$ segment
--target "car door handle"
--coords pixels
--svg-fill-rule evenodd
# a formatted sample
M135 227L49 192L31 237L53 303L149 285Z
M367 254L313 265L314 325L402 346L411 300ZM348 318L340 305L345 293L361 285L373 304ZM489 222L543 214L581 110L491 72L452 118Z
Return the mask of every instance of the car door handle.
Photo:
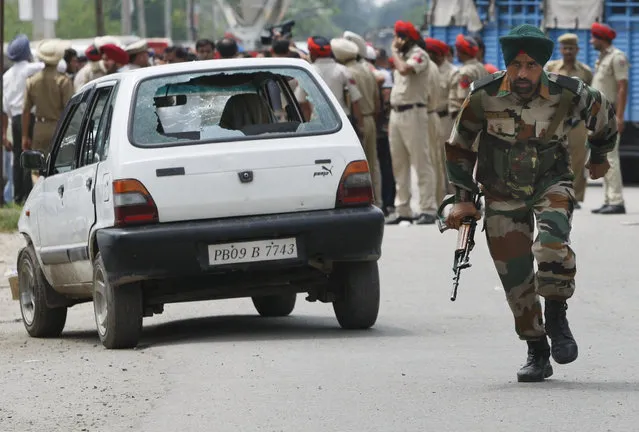
M58 193L60 197L61 199L64 193L64 185L60 185L58 189Z
M93 180L90 176L89 179L88 177L85 184L87 189L87 190L91 190Z

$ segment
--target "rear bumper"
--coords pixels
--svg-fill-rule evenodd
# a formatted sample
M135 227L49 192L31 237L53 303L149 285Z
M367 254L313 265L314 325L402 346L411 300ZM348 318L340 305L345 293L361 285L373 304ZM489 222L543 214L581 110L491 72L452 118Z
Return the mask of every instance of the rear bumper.
M102 229L96 233L97 241L111 284L118 285L134 281L203 275L243 270L285 269L308 266L308 261L315 260L327 262L379 260L384 226L383 212L375 207L359 208L294 213L274 215L159 224L139 227ZM294 259L213 266L209 265L208 246L214 244L245 241L266 240L295 237L297 241L298 257Z

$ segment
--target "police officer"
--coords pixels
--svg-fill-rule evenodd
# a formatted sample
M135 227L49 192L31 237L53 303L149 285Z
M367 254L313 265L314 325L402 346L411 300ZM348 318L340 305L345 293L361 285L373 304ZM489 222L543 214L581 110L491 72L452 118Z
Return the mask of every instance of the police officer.
M147 67L149 66L149 51L148 42L144 39L140 40L126 46L125 50L129 57L128 64L120 68L119 72L121 72Z
M563 58L559 60L550 61L546 66L547 71L581 79L586 84L591 85L593 76L591 69L583 63L577 60L577 55L579 51L578 36L572 33L567 33L562 35L557 39L560 44L560 51ZM587 154L586 144L587 130L583 121L580 121L568 134L568 143L570 151L571 161L571 168L575 176L574 183L575 194L577 202L574 208L580 208L579 202L583 202L585 197L586 181L585 165Z
M444 154L443 141L440 142L440 137L441 123L438 111L440 105L441 95L439 91L441 79L437 64L429 57L429 67L427 97L427 105L429 121L428 122L428 138L427 145L429 152L432 169L435 174L436 181L434 187L434 191L437 202L441 202L444 198L445 192L445 174L441 167Z
M449 96L449 111L453 120L455 119L460 109L462 104L469 93L470 85L473 81L480 79L488 74L482 63L476 58L479 53L479 47L473 38L459 34L456 39L455 44L458 59L462 64L460 68L453 74L453 82L455 83L451 88Z
M606 96L615 106L617 127L619 132L618 139L613 151L608 155L610 169L604 178L604 188L605 200L603 206L591 212L601 214L622 214L626 213L623 196L623 185L621 173L618 147L620 138L624 128L624 115L626 107L628 87L629 66L626 54L611 44L616 37L616 31L604 24L594 23L591 28L592 37L591 42L594 48L601 53L596 63L592 86Z
M358 132L363 129L363 120L359 103L362 97L355 80L349 70L344 66L336 62L332 55L331 45L328 39L320 36L310 36L307 41L310 56L313 67L326 83L344 111L346 115L353 119L353 125ZM307 95L302 87L298 86L295 90L295 96L299 103L307 121L311 118L312 110L310 102L307 99ZM349 103L347 103L347 97L348 95Z
M377 70L372 64L367 61L369 48L373 49L367 45L366 41L363 37L358 34L351 31L345 31L342 38L349 40L357 45L358 49L359 62L373 74L378 84L382 84L384 82L385 78L384 74ZM374 58L371 60L375 60Z
M50 143L56 128L57 122L61 116L67 103L73 95L73 85L69 77L57 70L57 66L70 44L57 39L43 40L38 48L38 56L45 65L44 69L27 79L24 104L22 115L22 144L23 150L36 149L47 155ZM35 106L35 123L33 131L33 143L28 133L31 120L31 111Z
M441 149L440 165L437 171L441 172L443 184L446 190L452 193L452 186L449 186L445 175L445 164L444 143L450 136L452 129L453 122L448 109L448 98L452 88L459 83L454 82L455 73L457 69L447 58L449 51L448 45L443 41L433 38L426 38L425 42L428 54L437 66L439 73L439 82L437 87L439 90L439 102L436 109L439 120L439 133L437 142L437 146Z
M117 41L114 37L105 36L103 37L96 37L93 44L86 49L85 53L89 61L76 75L73 82L75 91L77 91L88 82L98 78L115 72L122 66L126 65L129 61L129 56L122 48L117 45Z
M383 205L381 198L381 180L377 155L376 128L375 118L379 110L379 89L374 76L367 66L359 62L359 49L355 43L343 38L338 38L331 41L331 47L333 54L337 61L347 67L355 81L361 97L359 104L363 120L362 143L369 166L373 185L375 204L382 209Z
M387 219L387 224L398 224L404 221L412 222L413 218L411 207L411 166L415 168L419 192L419 214L416 224L435 224L437 204L435 191L436 185L436 176L428 148L427 138L428 130L428 75L432 70L428 55L419 45L422 37L411 22L397 21L394 27L394 39L392 45L394 72L394 85L390 95L391 109L389 124L389 137L393 169L396 185L395 214Z
M478 182L485 192L485 225L488 247L505 290L508 303L513 313L516 332L528 345L528 357L525 365L517 373L518 382L542 381L553 373L549 355L559 364L570 363L577 358L578 348L566 318L567 300L574 294L575 256L569 245L572 215L575 200L566 139L567 132L576 121L583 120L590 131L589 142L591 149L589 165L591 179L601 178L609 168L606 156L614 147L617 136L616 123L612 106L600 92L584 84L581 80L544 72L543 67L553 52L554 44L539 28L525 24L516 27L500 39L506 69L473 83L470 96L465 100L446 148L448 177L456 189L456 202L447 219L447 225L457 229L464 217L481 217L471 200L478 191ZM545 297L545 328L539 296ZM478 153L474 151L473 144L479 134ZM477 161L477 184L473 176L473 168ZM538 236L534 243L535 218ZM552 348L548 345L547 336L551 338ZM538 269L534 272L534 258Z

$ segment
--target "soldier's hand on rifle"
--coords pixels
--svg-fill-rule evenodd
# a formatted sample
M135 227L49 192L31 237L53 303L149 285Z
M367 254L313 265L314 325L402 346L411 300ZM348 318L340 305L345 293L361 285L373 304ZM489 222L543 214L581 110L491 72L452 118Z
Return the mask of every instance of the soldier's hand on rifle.
M604 177L610 167L608 160L605 160L605 162L600 164L593 164L589 161L585 167L589 170L590 174L590 178L594 180Z
M475 206L472 202L461 202L453 205L449 214L446 220L446 225L450 228L454 229L458 229L461 225L463 219L467 217L475 217L475 219L481 219L481 213Z

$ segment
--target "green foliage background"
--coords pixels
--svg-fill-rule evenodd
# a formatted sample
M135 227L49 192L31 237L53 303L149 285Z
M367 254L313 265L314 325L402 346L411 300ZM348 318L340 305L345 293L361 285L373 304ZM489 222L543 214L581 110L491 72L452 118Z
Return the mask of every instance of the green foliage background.
M350 30L363 34L378 28L392 26L397 19L409 20L419 27L423 21L423 16L427 6L427 0L392 0L380 7L376 7L371 0L294 0L285 19L295 19L294 39L304 39L310 35L337 36L345 30ZM56 25L56 36L68 39L95 37L96 31L95 2L91 0L59 0L59 19ZM145 0L145 8L147 32L148 37L164 37L164 0ZM5 41L10 40L17 34L21 32L32 35L31 23L18 21L18 0L5 0ZM215 28L213 20L212 7L213 0L199 0L200 10L199 37L219 38L226 29L221 25ZM186 15L186 0L172 0L173 5L172 26L173 40L187 40ZM103 0L106 34L120 34L120 0ZM137 26L137 9L132 18L134 33Z

